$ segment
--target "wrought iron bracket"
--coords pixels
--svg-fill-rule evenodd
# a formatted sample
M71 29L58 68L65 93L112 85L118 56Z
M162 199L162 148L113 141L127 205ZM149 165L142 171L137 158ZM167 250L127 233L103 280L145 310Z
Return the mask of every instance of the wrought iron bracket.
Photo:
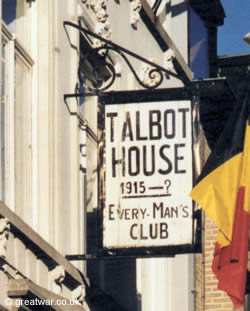
M160 86L165 78L169 80L171 76L182 81L186 85L190 82L184 77L178 73L175 73L139 55L113 42L108 40L77 24L68 21L64 21L63 25L70 41L70 38L66 27L72 27L84 34L85 37L90 38L94 38L100 40L103 44L102 46L95 48L90 47L80 56L88 60L88 56L92 58L92 65L95 67L93 72L96 74L96 82L93 88L88 88L91 92L95 92L97 94L104 91L108 89L112 86L115 81L117 74L115 68L110 59L109 52L112 51L118 54L125 62L133 74L136 80L144 89L153 90ZM150 70L148 72L148 77L153 78L157 77L156 81L151 85L144 83L135 70L130 62L129 57L136 59L150 66ZM98 69L100 73L100 63L109 71L110 75L107 79L104 86L104 81L98 77ZM83 78L81 75L81 70L80 65L78 71L79 81L83 84ZM74 97L84 96L84 94L76 93ZM85 80L89 77L84 76ZM70 45L75 48L72 44Z

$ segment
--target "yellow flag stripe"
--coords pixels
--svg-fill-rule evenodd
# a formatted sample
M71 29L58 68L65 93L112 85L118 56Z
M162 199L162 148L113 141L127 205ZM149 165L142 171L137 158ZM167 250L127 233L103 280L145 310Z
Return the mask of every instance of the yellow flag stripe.
M197 202L200 206L213 221L222 232L217 239L221 246L226 246L231 239L232 235L233 224L236 200L238 189L240 183L243 160L242 162L243 153L241 152L224 163L209 174L194 187L190 194L193 200Z

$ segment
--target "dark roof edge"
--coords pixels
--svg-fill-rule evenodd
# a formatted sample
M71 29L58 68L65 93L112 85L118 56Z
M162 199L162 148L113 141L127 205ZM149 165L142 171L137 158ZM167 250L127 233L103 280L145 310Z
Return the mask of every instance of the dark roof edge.
M224 23L224 19L226 16L225 12L220 0L209 0L211 1L203 0L189 0L191 6L204 21L207 25L222 26Z
M250 62L250 53L246 54L240 54L226 55L218 56L216 61L219 66L231 67L238 66L249 66Z

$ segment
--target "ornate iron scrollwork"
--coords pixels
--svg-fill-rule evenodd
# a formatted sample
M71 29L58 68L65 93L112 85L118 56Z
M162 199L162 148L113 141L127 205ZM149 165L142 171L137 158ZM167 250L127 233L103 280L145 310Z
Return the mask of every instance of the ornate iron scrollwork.
M82 57L88 59L88 56L92 58L92 62L93 70L92 72L95 77L96 83L91 82L94 87L89 89L92 91L101 92L106 90L111 87L115 80L116 76L116 71L114 66L110 60L109 55L109 51L112 51L118 54L125 62L133 74L136 80L143 88L151 90L155 89L160 86L164 79L165 76L167 80L172 76L178 79L182 79L178 74L158 65L157 64L142 57L96 34L91 31L69 21L65 21L64 26L66 31L66 26L72 27L78 30L88 37L92 37L101 41L105 44L95 48L91 48L87 50L83 53ZM134 58L148 65L150 69L147 70L148 78L153 80L153 83L145 83L136 72L127 56ZM100 64L101 61L103 65L109 71L110 77L105 81L107 85L103 85L105 79L98 79L98 71L100 70L100 66L96 65L93 59L95 56L97 60L96 64ZM83 77L81 77L81 68L79 68L78 73L80 82L83 83Z

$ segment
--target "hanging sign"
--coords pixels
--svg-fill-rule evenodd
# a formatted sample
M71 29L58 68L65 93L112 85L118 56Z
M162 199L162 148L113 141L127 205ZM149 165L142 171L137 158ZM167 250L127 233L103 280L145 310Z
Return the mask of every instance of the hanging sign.
M105 105L104 110L105 134L105 154L104 158L105 176L105 197L102 217L103 225L103 247L108 249L117 248L127 248L169 246L192 244L193 236L193 211L192 200L189 196L192 186L193 179L192 156L192 109L190 100L181 100L177 101L166 101L138 103L114 104Z

